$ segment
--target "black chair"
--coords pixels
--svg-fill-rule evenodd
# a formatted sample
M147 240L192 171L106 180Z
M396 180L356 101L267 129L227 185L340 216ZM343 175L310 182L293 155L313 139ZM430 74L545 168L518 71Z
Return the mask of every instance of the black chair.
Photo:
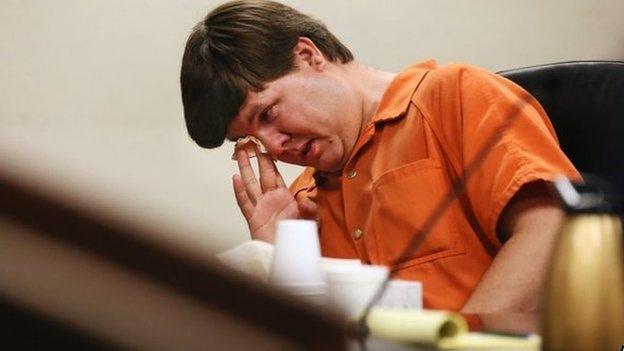
M621 204L624 198L624 61L571 61L502 71L498 73L521 86L530 93L541 103L555 127L562 149L581 172L593 174L604 178L613 186Z

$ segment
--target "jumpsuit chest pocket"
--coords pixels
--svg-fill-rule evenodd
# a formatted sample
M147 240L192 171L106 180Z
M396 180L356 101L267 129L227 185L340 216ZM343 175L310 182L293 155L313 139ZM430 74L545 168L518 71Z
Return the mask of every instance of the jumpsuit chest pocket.
M372 215L378 257L382 264L390 264L400 257L412 238L417 235L425 222L433 213L452 186L445 174L438 159L428 158L412 162L386 172L373 181L373 192ZM443 214L433 227L417 250L406 259L396 264L392 269L401 269L437 260L442 258L465 253L465 249L461 241L454 218L454 206L450 206Z

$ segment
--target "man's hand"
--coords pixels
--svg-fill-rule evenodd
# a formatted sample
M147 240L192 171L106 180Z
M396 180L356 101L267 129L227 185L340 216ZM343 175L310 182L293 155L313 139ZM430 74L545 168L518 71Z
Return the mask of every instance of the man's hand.
M315 204L309 200L299 203L295 199L286 186L272 159L267 155L258 153L259 182L256 177L247 154L244 150L238 150L236 156L240 173L233 176L233 185L237 203L248 224L252 238L273 243L277 221L281 219L296 219L300 218L317 219L317 209Z

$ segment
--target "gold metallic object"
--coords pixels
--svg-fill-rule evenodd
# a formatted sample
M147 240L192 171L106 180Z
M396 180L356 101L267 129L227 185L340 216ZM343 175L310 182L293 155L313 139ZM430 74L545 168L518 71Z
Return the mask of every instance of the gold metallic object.
M567 218L563 226L554 252L546 289L542 330L544 350L619 350L624 343L624 269L622 233L622 222L619 216L610 212L603 204L605 197L595 194L576 194L572 202L562 196L569 209ZM592 205L587 206L587 196L591 197Z

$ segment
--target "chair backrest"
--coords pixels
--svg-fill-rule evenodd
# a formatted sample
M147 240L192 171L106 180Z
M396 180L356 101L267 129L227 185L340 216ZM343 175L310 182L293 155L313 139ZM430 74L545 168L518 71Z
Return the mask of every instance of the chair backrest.
M498 73L521 86L535 97L541 104L550 118L556 130L562 149L580 171L600 176L610 182L618 194L621 203L624 199L624 61L571 61L502 71Z

